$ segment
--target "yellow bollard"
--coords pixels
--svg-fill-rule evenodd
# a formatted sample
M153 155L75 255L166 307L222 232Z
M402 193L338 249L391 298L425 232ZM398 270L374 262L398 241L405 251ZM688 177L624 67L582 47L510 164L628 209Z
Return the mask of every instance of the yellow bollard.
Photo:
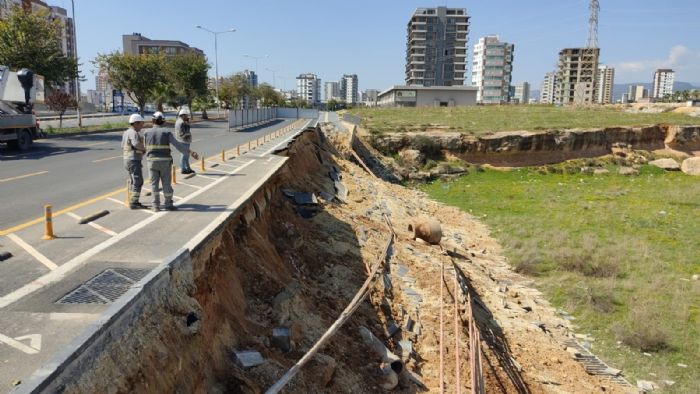
M171 167L172 171L172 175L171 176L172 180L172 184L176 184L177 183L176 178L176 168L173 164Z
M53 231L52 220L52 205L48 204L46 204L44 208L45 208L45 233L43 237L41 238L44 240L51 240L55 238Z
M204 157L201 157L200 162L200 167L202 172L206 171L205 170L205 164Z
M240 157L240 146L241 145L237 146L236 153L237 158L239 155Z
M251 141L249 141L248 144L248 151L252 150L251 149Z
M225 159L225 150L222 150L221 155L221 161L223 162L227 161Z
M130 183L129 179L127 179L126 184L125 203L126 206L129 206L130 202Z

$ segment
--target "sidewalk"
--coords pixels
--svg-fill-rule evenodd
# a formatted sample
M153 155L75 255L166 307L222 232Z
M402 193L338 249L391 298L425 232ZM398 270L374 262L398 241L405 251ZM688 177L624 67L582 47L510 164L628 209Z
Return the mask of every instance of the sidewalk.
M311 122L304 122L299 128L267 142L235 159L209 165L205 171L190 179L178 179L179 184L189 185L193 192L177 197L175 204L180 210L173 212L130 211L123 206L99 222L115 234L106 234L101 238L91 237L87 251L83 248L75 253L74 257L51 270L44 270L39 278L23 286L19 283L14 291L0 298L0 391L10 391L20 381L26 382L33 372L51 359L53 355L75 339L89 325L100 321L100 315L126 290L172 254L183 248L191 248L207 236L216 226L227 218L283 165L287 158L274 155L274 151L285 146ZM67 239L86 237L82 232L96 230L85 226L77 227L56 229ZM41 229L36 226L25 230L23 237L36 237ZM104 204L113 204L111 209L124 198L115 195L112 201L104 200ZM58 242L51 247L62 247Z

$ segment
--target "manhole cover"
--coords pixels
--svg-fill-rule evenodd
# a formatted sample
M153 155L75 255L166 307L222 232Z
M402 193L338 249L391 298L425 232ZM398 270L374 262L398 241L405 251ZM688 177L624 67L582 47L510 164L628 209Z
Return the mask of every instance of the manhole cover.
M107 304L111 303L127 292L130 287L145 276L151 270L143 269L109 268L97 275L64 296L55 303L60 304Z

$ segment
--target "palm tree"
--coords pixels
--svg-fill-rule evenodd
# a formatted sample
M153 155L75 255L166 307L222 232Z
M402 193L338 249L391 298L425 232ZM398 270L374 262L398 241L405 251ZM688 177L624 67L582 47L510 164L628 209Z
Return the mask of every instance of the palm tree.
M160 82L153 89L151 93L153 98L153 100L157 107L157 110L163 112L163 104L173 101L172 100L175 96L175 92L169 84L164 82Z

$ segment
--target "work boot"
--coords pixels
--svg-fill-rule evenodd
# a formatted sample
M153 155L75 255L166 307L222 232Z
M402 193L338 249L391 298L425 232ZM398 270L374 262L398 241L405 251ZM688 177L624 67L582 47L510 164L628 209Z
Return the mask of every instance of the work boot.
M137 203L131 203L129 204L129 208L133 210L140 209L147 209L147 207L139 202L135 202Z
M151 208L152 211L155 212L159 212L160 210L160 209L159 205L155 204L153 204Z
M176 211L179 209L173 205L168 205L164 207L165 210L170 211Z

